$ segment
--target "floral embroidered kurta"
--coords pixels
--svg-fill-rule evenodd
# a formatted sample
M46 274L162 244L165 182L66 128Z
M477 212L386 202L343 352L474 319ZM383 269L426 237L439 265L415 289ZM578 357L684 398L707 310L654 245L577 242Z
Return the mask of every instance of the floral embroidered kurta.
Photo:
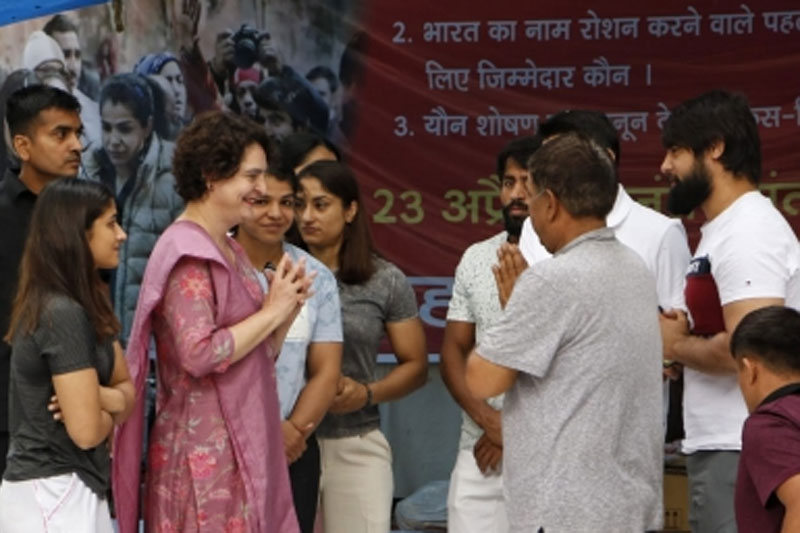
M234 241L230 241L237 258L233 265L222 255L202 228L193 223L182 220L171 225L158 242L148 264L127 355L133 381L137 390L137 414L121 427L116 439L113 481L121 532L134 533L138 482L137 452L140 447L143 416L141 409L150 333L156 339L158 378L156 419L149 442L146 498L144 508L147 531L166 532L204 532L293 533L298 531L290 490L281 434L272 350L266 341L236 363L231 363L235 343L227 327L236 324L259 309L264 295L242 249Z
M214 299L210 271L204 260L184 257L171 272L162 302L155 310L153 322L158 358L157 416L152 431L148 456L146 522L160 531L192 531L196 525L209 531L228 532L248 532L248 509L246 497L211 374L224 372L230 365L234 347L233 339L227 329L218 329L214 321ZM256 298L260 297L261 289L248 264L237 258L236 269L246 282L247 289Z

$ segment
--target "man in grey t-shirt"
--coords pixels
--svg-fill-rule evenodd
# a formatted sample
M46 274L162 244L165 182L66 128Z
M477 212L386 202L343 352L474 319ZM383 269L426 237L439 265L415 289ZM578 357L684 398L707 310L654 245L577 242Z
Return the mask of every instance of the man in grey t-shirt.
M617 240L604 221L614 202L617 190L614 168L605 151L573 133L549 141L536 152L529 165L532 183L528 202L531 219L543 246L554 255L521 274L502 317L468 358L466 384L476 398L486 398L508 390L503 411L504 483L511 532L639 532L660 527L662 487L661 362L655 281L640 258Z

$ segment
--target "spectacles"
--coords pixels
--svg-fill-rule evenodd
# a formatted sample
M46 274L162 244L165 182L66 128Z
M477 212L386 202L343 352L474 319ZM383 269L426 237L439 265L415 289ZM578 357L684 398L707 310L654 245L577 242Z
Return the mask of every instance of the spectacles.
M537 194L536 194L529 199L528 201L529 203L532 202L547 192L547 189L543 189Z

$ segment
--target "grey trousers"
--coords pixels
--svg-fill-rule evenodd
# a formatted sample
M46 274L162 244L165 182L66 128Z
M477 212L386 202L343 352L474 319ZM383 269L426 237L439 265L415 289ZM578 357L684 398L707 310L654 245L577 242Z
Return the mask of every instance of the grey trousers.
M734 509L734 495L738 469L739 451L699 451L687 456L687 471L689 483L689 525L693 533L737 533Z

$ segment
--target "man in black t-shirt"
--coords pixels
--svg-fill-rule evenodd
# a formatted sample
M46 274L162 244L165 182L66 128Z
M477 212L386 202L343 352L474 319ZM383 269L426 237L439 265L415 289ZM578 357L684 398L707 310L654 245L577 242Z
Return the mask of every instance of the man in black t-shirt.
M4 337L8 329L16 287L20 259L23 251L29 223L37 195L46 184L61 177L74 176L78 173L82 146L80 139L82 128L79 103L72 95L60 89L38 85L21 89L10 96L6 105L6 116L13 148L21 162L19 175L8 170L0 183L0 274L0 338ZM8 444L8 391L10 346L0 339L0 472L4 471Z

